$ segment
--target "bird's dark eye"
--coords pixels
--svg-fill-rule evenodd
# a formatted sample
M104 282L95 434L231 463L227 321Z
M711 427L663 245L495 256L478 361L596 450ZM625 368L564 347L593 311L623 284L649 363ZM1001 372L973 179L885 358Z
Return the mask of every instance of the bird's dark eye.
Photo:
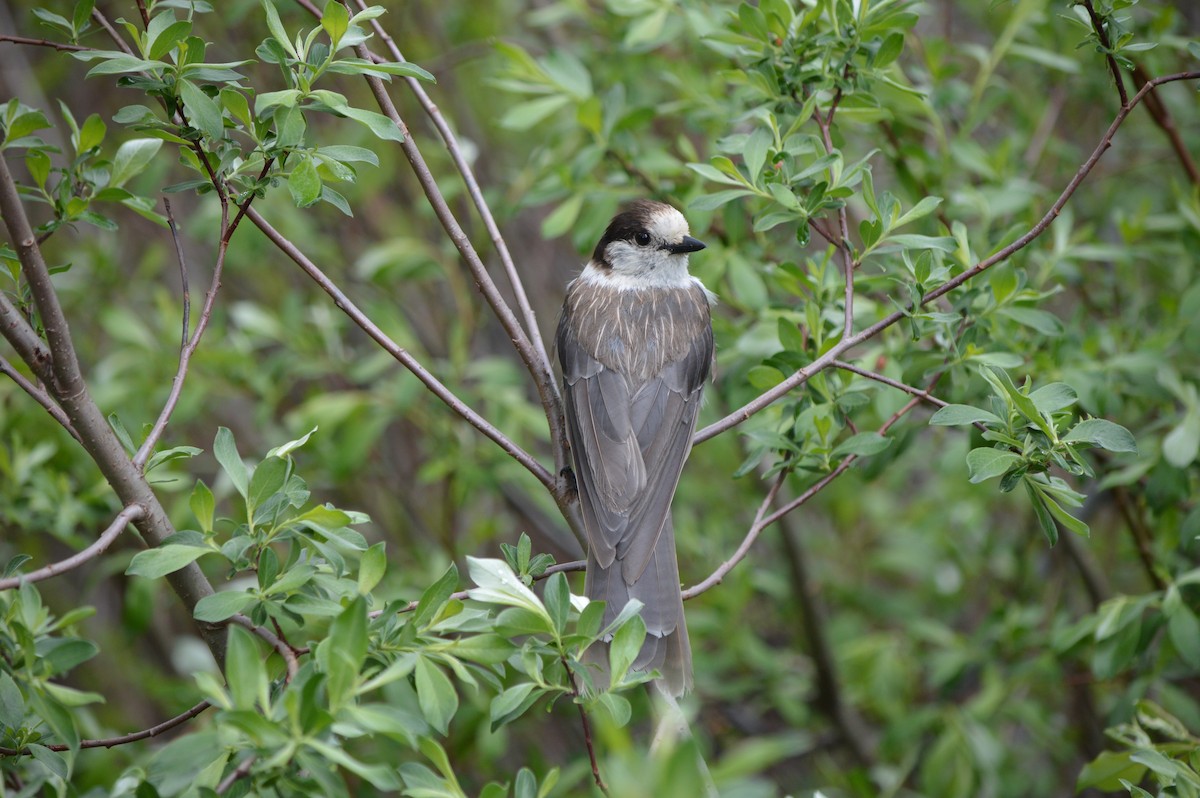
M635 234L634 239L639 246L646 246L651 242L651 237L649 233L645 231L640 231Z

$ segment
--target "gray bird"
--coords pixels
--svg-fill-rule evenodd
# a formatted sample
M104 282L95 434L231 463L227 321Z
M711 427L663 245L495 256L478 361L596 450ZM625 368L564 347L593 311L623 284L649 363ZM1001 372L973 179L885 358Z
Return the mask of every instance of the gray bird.
M683 610L670 507L691 444L704 384L711 373L714 347L709 307L716 299L688 270L688 255L706 246L689 235L688 223L675 208L658 202L637 201L614 217L581 274L568 287L555 341L563 374L567 429L588 550L585 593L590 599L607 601L604 624L611 622L632 597L643 602L642 617L649 633L632 669L640 671L660 670L669 693L678 696L692 688L691 654ZM607 646L593 646L584 662L597 667L596 683L602 688L608 681Z

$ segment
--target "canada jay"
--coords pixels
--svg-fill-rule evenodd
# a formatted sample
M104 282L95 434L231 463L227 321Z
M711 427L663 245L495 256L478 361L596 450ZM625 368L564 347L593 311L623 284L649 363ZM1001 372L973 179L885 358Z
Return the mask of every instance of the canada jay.
M709 308L715 297L688 270L688 255L706 246L691 236L685 218L669 204L638 200L613 218L582 273L568 287L555 341L563 373L567 429L588 548L585 594L591 599L606 601L605 625L634 597L644 603L642 616L649 634L632 668L638 671L660 670L669 693L679 696L692 686L691 654L683 610L670 507L691 444L703 387L711 371L714 347ZM586 661L597 667L600 687L608 681L607 645L595 645Z

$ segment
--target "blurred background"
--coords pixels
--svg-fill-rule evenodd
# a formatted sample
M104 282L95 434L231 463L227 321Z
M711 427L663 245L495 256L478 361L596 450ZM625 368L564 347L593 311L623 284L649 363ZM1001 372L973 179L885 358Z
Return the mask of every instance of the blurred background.
M1039 384L1064 380L1080 394L1080 409L1130 428L1141 455L1095 459L1098 477L1080 484L1092 535L1048 546L1025 496L969 483L963 457L982 440L968 428L931 427L921 407L897 424L891 448L863 461L765 534L725 581L686 606L696 662L695 727L725 794L994 796L1069 795L1083 766L1108 745L1104 729L1131 719L1136 700L1151 697L1200 735L1200 661L1163 626L1162 591L1197 566L1200 343L1200 194L1171 140L1144 107L1136 109L1097 168L1044 237L979 281L979 295L1021 291L1033 313L980 312L966 356L952 365L936 393L949 402L979 403L987 391L975 372L981 353ZM805 324L841 314L788 287L796 269L812 273L827 256L823 239L798 240L794 228L755 233L749 203L688 209L709 187L685 164L706 162L747 130L749 69L719 33L737 26L738 3L659 0L454 2L387 2L383 22L407 57L438 77L428 91L464 144L549 340L564 291L620 202L651 195L678 204L709 249L692 258L693 270L717 295L718 366L700 425L714 421L762 391L753 370L779 350L779 319ZM582 555L546 493L528 473L461 421L351 323L250 224L234 236L216 310L163 445L210 446L218 425L233 429L243 454L253 457L320 426L297 459L316 499L370 514L367 538L386 541L392 567L379 595L412 598L464 555L492 556L523 533L562 562ZM1118 109L1111 76L1066 2L1020 0L990 3L920 2L895 77L922 97L881 84L874 102L843 108L837 135L849 162L870 155L876 191L890 190L907 207L936 194L941 219L964 223L979 257L1022 234L1041 216L1098 142ZM349 218L328 205L298 210L281 187L254 206L316 261L377 323L482 414L549 465L546 423L526 374L429 208L401 152L344 120L309 120L314 137L373 148L382 162L338 186L355 213ZM82 224L60 230L44 246L52 263L71 267L56 277L95 399L133 431L154 420L175 371L182 298L172 239L162 227L124 211L114 233ZM75 672L78 685L104 693L92 731L144 728L194 702L190 675L208 655L166 584L122 575L135 547L126 539L114 554L43 591L57 611L87 603L100 611L87 627L103 654ZM111 518L115 499L76 444L12 383L0 379L0 559L23 551L47 562L84 547ZM674 504L683 583L698 583L738 547L766 490L764 440L781 421L820 400L807 394L693 450ZM562 795L590 779L575 713L566 703L490 733L484 701L469 690L446 745L466 787L521 767L565 766ZM133 135L110 118L138 95L83 76L87 66L46 48L0 44L0 95L44 110L65 138L59 104L106 121L112 146ZM1149 76L1198 67L1185 42L1200 35L1200 6L1146 1L1130 10L1129 31L1158 46L1135 54ZM499 261L430 122L401 82L392 85L399 109L474 245L499 276ZM187 255L194 315L215 259L218 216L213 196L170 195ZM903 323L855 353L856 363L917 385L947 356L933 336L916 343ZM218 61L246 57L266 35L258 2L225 0L203 30ZM222 497L232 492L210 454L154 472L179 529L192 524L186 497L199 476ZM1194 85L1179 82L1160 91L1182 147L1200 159L1200 114ZM604 731L616 771L636 785L636 754L649 724L645 697L636 700L634 729ZM867 383L848 414L860 430L874 429L908 400L902 393ZM885 315L907 296L884 268L862 273L862 319ZM33 13L64 3L0 2L0 30L36 38L50 37ZM161 156L136 183L149 196L189 175ZM128 755L122 750L79 760L85 778L108 784ZM373 107L364 83L346 78L335 87L361 107ZM819 473L790 476L781 495L798 495ZM312 25L301 8L279 3L286 25ZM136 16L134 5L99 2L109 17ZM246 67L257 85L272 86L270 64ZM101 32L83 43L109 47Z

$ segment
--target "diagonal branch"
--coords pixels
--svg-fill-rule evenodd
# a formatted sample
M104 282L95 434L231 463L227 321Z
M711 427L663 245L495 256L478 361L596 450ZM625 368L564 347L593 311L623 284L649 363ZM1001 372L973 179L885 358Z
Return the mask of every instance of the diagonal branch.
M5 374L40 405L69 433L78 441L81 442L80 436L64 413L43 390L28 380L10 363L0 355L0 373Z
M102 554L131 522L142 518L146 513L146 508L136 504L128 506L121 511L95 542L82 551L60 561L53 563L33 572L6 579L0 579L0 591L9 590L19 587L21 583L42 581L74 569Z
M566 462L565 419L554 376L546 361L539 358L530 339L495 284L475 249L450 209L436 181L398 112L382 80L372 75L364 75L366 80L380 108L403 135L400 145L421 186L432 209L471 272L476 284L510 338L518 354L532 376L547 418L553 444L556 472L559 476L552 490L560 503L566 501L571 491L569 483L562 475ZM369 61L370 53L364 45L357 45L355 52L361 58Z
M256 210L250 209L247 216L277 247L303 270L334 300L335 304L380 346L416 376L430 391L470 424L498 445L527 469L551 492L555 490L555 478L539 462L461 400L423 366L406 350L388 336L342 292L340 288L289 240L276 230Z
M498 254L513 292L526 329L536 350L541 367L552 374L553 369L533 310L510 252L470 165L467 161L456 136L438 107L432 100L419 80L410 77L404 79L441 136ZM371 19L370 24L396 62L407 61L396 44L377 19ZM368 7L364 0L356 0L361 11ZM370 57L377 61L385 60L372 53ZM557 383L553 380L551 385L557 393Z
M155 737L168 731L199 715L212 705L207 701L202 701L180 714L149 728L112 738L86 739L80 741L79 748L83 749L100 748L109 748ZM0 747L0 756L20 756L33 755L29 748L17 749ZM65 744L52 744L44 746L52 751L61 752L70 750L70 746Z
M1119 111L1098 144L1044 216L1026 233L1007 246L923 296L915 306L894 312L852 336L844 337L823 354L776 386L719 420L698 431L694 437L694 443L699 444L742 423L809 380L813 375L829 367L847 351L871 339L903 319L919 306L923 306L962 285L993 266L1007 259L1040 236L1051 224L1112 143L1113 138L1132 110L1151 92L1159 86L1176 81L1200 79L1200 71L1190 71L1152 78Z
M1105 26L1105 22L1095 10L1092 0L1078 0L1085 8L1089 16L1093 29L1097 35L1098 40L1105 54L1105 58L1114 81L1122 107L1128 106L1129 102L1124 81L1112 50L1112 45Z

